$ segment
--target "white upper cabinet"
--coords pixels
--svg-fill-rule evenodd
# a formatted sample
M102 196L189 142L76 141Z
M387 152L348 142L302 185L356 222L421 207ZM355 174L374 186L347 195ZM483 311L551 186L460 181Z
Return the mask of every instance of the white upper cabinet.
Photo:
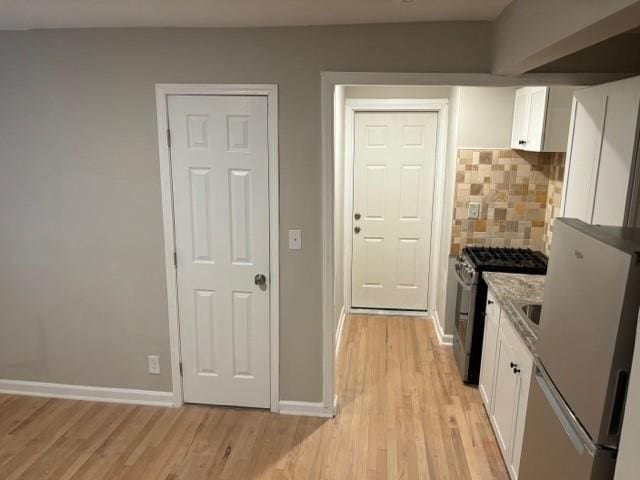
M640 107L640 76L576 91L574 96L566 163L561 216L577 218L588 223L619 226L636 224L639 218L637 189L638 175L634 175L637 152L638 118Z
M515 96L511 148L516 149L540 152L565 152L569 126L570 112L572 93L575 87L557 87L533 86L516 89Z

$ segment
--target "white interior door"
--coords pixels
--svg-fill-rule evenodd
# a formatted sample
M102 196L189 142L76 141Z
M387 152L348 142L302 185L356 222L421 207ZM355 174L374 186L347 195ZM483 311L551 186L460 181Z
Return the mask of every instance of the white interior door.
M431 237L438 114L434 112L356 112L354 124L354 170L352 284L352 307L364 308L426 310L427 304L430 241Z
M267 99L261 96L230 96L176 95L168 99L177 258L177 272L184 402L257 407L270 407L269 354L269 229ZM256 283L256 275L265 275L265 284Z

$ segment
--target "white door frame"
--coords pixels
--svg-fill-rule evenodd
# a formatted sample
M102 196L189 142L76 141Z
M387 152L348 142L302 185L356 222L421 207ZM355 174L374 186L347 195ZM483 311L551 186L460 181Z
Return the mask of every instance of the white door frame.
M269 249L270 275L269 284L270 306L270 399L271 411L279 412L279 222L278 126L278 85L212 84L155 84L156 94L158 141L160 168L165 252L165 264L168 304L173 400L174 405L179 406L183 404L183 387L180 369L180 335L176 270L174 263L175 243L175 235L170 151L168 133L168 118L167 97L171 95L218 95L263 96L267 98L268 116L267 120L269 159L268 171L269 193Z
M448 116L448 99L345 99L345 157L344 233L343 246L345 254L344 259L344 295L345 309L347 313L382 313L399 314L395 311L375 309L353 309L351 304L352 284L352 264L353 246L352 237L353 221L354 155L355 113L360 112L382 112L386 111L401 112L434 112L438 115L437 119L436 146L436 163L434 171L434 185L432 201L432 208L431 231L428 258L428 279L427 301L430 297L432 288L436 279L432 259L436 259L438 242L433 239L439 239L441 222L443 210L443 202L436 201L442 196L445 174L445 162ZM428 305L428 310L405 312L422 316L426 314L432 305Z

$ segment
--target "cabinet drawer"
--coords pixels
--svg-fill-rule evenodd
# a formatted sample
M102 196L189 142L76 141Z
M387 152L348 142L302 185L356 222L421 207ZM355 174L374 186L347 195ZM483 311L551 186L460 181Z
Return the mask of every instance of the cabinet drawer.
M490 319L493 321L496 328L499 326L500 320L500 313L501 307L494 293L489 289L487 295L487 301L485 311L486 322Z

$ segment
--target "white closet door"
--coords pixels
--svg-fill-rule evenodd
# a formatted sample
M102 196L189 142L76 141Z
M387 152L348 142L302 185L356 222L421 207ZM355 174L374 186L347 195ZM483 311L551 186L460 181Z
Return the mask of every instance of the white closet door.
M183 95L170 97L168 101L176 236L179 309L184 396L185 402L258 407L270 407L269 347L269 231L267 97ZM265 285L255 284L255 275L265 275Z
M438 114L434 112L407 113L403 112L360 112L355 114L354 143L354 188L352 280L352 307L367 308L426 310L432 219Z

